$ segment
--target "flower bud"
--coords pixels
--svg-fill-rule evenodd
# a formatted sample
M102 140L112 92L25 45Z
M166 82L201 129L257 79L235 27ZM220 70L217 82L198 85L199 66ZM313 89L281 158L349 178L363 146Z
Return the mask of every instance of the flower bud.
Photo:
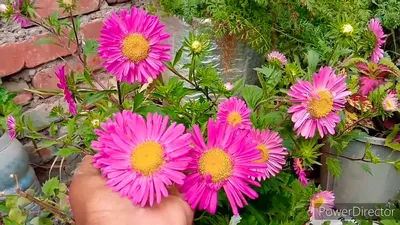
M200 42L196 40L197 41L193 41L192 45L191 43L191 48L193 52L197 53L201 52L202 48L202 46L201 42Z
M0 4L0 13L5 13L7 10L7 5L3 4Z
M342 33L346 35L350 35L354 30L353 26L350 24L346 24L342 26Z

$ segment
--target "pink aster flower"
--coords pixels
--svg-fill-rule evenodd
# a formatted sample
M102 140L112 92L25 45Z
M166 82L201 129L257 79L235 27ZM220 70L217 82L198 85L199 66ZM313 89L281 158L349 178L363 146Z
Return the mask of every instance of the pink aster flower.
M306 172L305 174L304 168L302 164L302 159L296 158L295 157L293 161L294 165L294 168L296 173L298 177L298 179L302 185L306 186L308 182L306 176Z
M238 126L237 127L241 129L248 129L250 128L252 124L250 120L250 118L251 110L249 109L244 101L235 97L232 97L220 103L218 107L217 118L217 119L223 121L221 122L227 123L233 126L234 127Z
M59 82L57 85L57 87L63 90L64 94L64 100L68 103L69 107L70 114L77 115L76 104L73 98L73 93L69 90L65 70L65 65L66 64L62 65L57 68L55 73L59 80Z
M17 135L16 132L16 123L15 118L11 115L9 115L7 119L7 130L10 136L11 141L12 140L15 139Z
M371 19L368 27L370 31L374 34L375 38L375 46L373 51L371 55L371 61L375 63L378 63L379 61L383 56L383 52L382 45L385 43L385 39L386 35L385 35L381 24L380 23L377 19L373 18L374 19Z
M335 128L341 117L335 112L342 110L346 101L345 97L351 94L347 89L345 80L345 76L337 76L331 67L323 67L314 75L312 84L307 81L298 80L297 84L292 85L288 94L295 105L291 106L288 112L293 113L292 120L294 123L294 130L296 130L298 135L308 138L313 138L317 129L321 137L322 137L329 133L330 134L335 134Z
M283 140L279 135L279 133L267 130L258 130L252 129L250 135L257 145L256 149L261 152L261 158L255 162L264 163L267 165L267 168L257 170L263 174L256 178L260 181L274 176L281 171L282 167L286 162L285 157L288 154L286 150L282 145Z
M271 62L275 60L279 61L283 66L287 64L287 60L285 56L283 54L278 51L273 51L267 55L267 58L269 62Z
M93 165L101 170L103 176L108 180L105 185L112 187L112 191L119 192L121 197L127 197L136 205L140 204L143 208L148 203L151 207L155 202L160 203L163 197L168 197L168 192L167 187L174 184L182 185L185 177L184 171L191 159L188 155L190 148L190 134L185 134L185 128L183 125L174 123L168 126L169 118L156 114L148 114L146 120L141 116L125 110L121 113L115 113L113 120L108 117L107 122L101 124L102 129L96 129L95 132L98 136L97 140L92 142L92 149L99 151L93 158Z
M334 203L335 197L332 191L323 191L313 195L313 196L310 203L309 210L309 211L311 215L310 219L312 220L317 219L321 219L324 211L331 209L334 207Z
M398 104L398 99L396 95L396 94L395 90L394 92L389 92L385 98L382 103L382 105L385 111L387 111L391 112L395 111L399 109Z
M171 57L169 53L171 46L163 42L171 36L165 32L165 25L161 24L159 18L148 14L144 11L133 7L131 11L121 10L117 13L113 13L109 18L105 20L103 28L101 30L99 53L104 60L103 64L110 73L116 75L118 81L133 83L137 82L146 83L149 77L155 79L164 71L166 67L163 62L169 61Z
M17 0L13 5L14 10L18 11L18 13L14 14L13 19L20 24L22 28L28 27L32 25L32 23L23 15L20 12L22 8L23 4L23 0Z
M192 159L188 166L188 174L182 187L181 192L185 193L185 199L194 210L197 206L200 210L206 210L214 215L216 211L218 200L218 192L223 188L232 208L234 215L238 215L238 207L241 208L248 204L245 196L254 199L258 197L257 192L252 189L249 184L260 186L258 182L254 181L249 177L257 177L261 174L255 170L265 168L265 164L255 162L261 158L259 151L256 150L256 145L251 139L247 138L250 130L242 130L231 126L218 120L210 119L208 123L208 143L205 142L198 125L193 126L192 136L193 150L191 151Z

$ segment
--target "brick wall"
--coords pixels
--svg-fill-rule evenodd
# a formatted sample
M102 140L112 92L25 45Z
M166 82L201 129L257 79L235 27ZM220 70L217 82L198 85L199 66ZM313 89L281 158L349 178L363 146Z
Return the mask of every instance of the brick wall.
M40 45L35 42L41 38L46 36L46 31L38 26L33 26L26 28L21 28L20 25L12 21L6 23L0 20L0 77L2 81L1 86L17 94L14 100L17 104L22 105L23 109L22 113L31 118L37 128L44 129L50 125L50 123L58 118L49 118L50 111L54 106L59 105L67 107L61 96L40 96L27 91L24 89L49 89L58 90L57 86L58 80L55 74L55 70L56 66L66 61L68 67L79 70L82 69L80 64L74 59L70 52L60 47L49 44ZM79 0L79 7L76 14L82 14L81 20L82 22L81 34L83 39L98 39L102 25L103 18L107 17L110 13L121 8L130 8L132 0ZM187 25L175 17L162 18L167 25L167 29L171 34L170 44L179 48L182 40L189 30ZM60 19L65 18L65 16L59 8L56 0L36 0L37 13L42 17L46 17L56 10L59 10ZM101 66L101 59L96 55L90 57L88 61L91 68L99 78L107 85L111 79ZM51 153L57 149L43 149L37 154L31 154L31 160L33 164L43 164L43 161L51 159ZM34 149L29 142L25 146L28 151L34 151ZM144 2L134 1L136 5L143 6ZM71 49L72 52L76 50L73 45ZM0 0L1 4L6 0Z

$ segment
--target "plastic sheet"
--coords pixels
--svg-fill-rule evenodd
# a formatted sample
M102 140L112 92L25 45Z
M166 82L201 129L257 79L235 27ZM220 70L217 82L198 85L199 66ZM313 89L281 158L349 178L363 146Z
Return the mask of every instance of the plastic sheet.
M210 19L203 20L195 19L191 26L176 17L168 17L163 19L167 27L167 31L171 34L170 44L174 47L172 53L174 56L181 46L186 36L187 38L190 31L201 32L210 35L211 39L211 54L205 57L203 64L205 65L214 66L221 76L224 82L230 82L232 83L242 78L244 78L245 83L250 84L257 84L258 80L257 75L253 68L260 67L264 61L264 57L253 50L248 46L237 40L231 37L224 40L216 40L213 36L213 32ZM184 55L181 60L180 64L176 65L176 69L184 75L188 73L186 69L181 69L182 65L190 62L190 57ZM168 79L173 73L167 72L164 77L164 79Z

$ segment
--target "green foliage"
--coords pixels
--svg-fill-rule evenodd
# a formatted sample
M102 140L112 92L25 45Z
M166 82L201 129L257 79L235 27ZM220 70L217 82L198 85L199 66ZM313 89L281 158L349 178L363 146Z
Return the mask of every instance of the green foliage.
M327 166L327 167L329 171L332 175L335 178L339 178L341 176L341 172L342 173L340 160L339 160L335 158L329 157L326 162Z
M12 115L16 117L19 116L21 108L20 106L14 103L13 99L15 96L15 94L9 92L5 89L4 88L0 88L0 130L5 131L6 127L6 121L9 115Z
M255 108L263 96L263 90L257 86L253 85L246 85L242 88L241 93L242 97L243 97L247 104L251 109L255 109Z

